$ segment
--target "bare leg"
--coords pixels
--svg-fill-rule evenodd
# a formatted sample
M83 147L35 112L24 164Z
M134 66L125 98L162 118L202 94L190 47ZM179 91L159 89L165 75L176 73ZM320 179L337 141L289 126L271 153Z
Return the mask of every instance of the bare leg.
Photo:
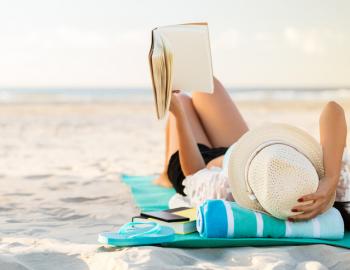
M172 186L171 182L170 182L167 174L167 170L169 158L170 130L171 117L170 115L166 123L165 134L165 157L164 168L162 172L159 177L155 179L154 183L158 185L163 186L169 188L173 187ZM171 140L172 144L176 143L176 138L175 138Z
M169 180L167 175L168 163L170 158L172 154L179 150L179 144L178 133L175 116L171 112L167 121L166 130L166 144L164 169L160 176L155 181L155 183L167 187L171 187L171 184ZM184 94L180 94L178 97L184 110L186 117L190 124L192 132L196 142L207 145L207 146L212 147L193 105L192 98Z
M193 103L211 143L215 147L228 147L239 139L248 129L247 125L241 115L231 98L221 83L214 77L214 93L212 94L203 93L199 92L193 93Z

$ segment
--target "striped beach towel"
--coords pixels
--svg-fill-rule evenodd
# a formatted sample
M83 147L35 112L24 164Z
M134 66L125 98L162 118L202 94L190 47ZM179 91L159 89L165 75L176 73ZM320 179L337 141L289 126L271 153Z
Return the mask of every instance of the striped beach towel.
M240 207L237 203L221 200L207 200L198 207L197 212L197 230L202 237L211 238L248 238L253 237L292 238L301 238L338 239L342 239L344 235L344 222L338 210L334 208L329 209L328 211L310 220L301 222L290 222L286 220L281 220L263 213L257 212Z

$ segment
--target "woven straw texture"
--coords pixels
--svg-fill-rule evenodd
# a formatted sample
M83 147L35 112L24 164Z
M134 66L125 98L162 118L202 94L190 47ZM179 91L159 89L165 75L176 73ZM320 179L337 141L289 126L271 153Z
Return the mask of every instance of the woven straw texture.
M268 213L280 218L284 218L291 213L286 211L291 209L290 205L296 205L295 198L311 193L316 190L314 180L316 175L314 174L315 170L318 176L317 180L324 176L323 157L321 145L311 136L304 131L291 125L276 123L264 125L248 132L241 137L236 143L235 149L230 156L228 168L229 182L234 199L241 206L254 210ZM266 147L265 149L270 148L271 150L257 152L262 145L272 142L278 142L279 147L275 148ZM256 188L257 194L254 194L258 200L251 200L249 188L249 183L251 188ZM288 151L280 145L290 146ZM249 166L259 166L261 167L253 169ZM246 171L247 164L250 164L247 169L248 173L246 176ZM264 208L263 206L267 207L271 212ZM332 201L329 207L334 204ZM312 163L313 171L310 167ZM260 159L266 159L264 162ZM280 154L281 158L277 158Z

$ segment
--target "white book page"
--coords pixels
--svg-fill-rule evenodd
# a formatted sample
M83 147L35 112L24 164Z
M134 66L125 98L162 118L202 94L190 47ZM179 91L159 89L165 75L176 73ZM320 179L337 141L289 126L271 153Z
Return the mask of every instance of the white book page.
M182 90L188 92L198 91L205 92L213 92L213 79L212 62L209 38L209 34L207 25L179 25L177 26L173 26L161 27L156 30L164 37L168 40L174 55L173 62L173 77L172 90Z

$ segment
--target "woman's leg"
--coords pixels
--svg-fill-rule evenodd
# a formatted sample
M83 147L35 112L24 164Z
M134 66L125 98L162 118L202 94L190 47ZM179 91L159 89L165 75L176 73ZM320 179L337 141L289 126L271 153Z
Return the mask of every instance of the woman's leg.
M165 139L166 143L164 169L160 176L155 181L155 183L167 187L171 187L171 184L169 180L167 175L168 163L171 157L175 152L179 150L178 134L175 116L170 112L169 115L166 126L166 137ZM201 123L193 104L192 100L190 96L181 93L178 97L180 101L185 112L187 118L190 124L193 135L197 143L203 144L211 147L210 142Z
M231 98L221 83L214 77L214 93L211 94L198 92L192 94L194 106L198 114L210 141L213 147L228 147L239 139L248 129L247 125Z
M172 185L168 178L167 173L168 164L169 160L169 154L170 148L176 147L174 146L177 142L177 138L172 137L171 141L170 138L170 125L174 120L171 121L171 116L170 114L168 119L167 119L165 131L165 150L164 163L164 167L162 172L157 179L155 179L154 183L158 185L163 186L168 188L172 187ZM176 134L172 134L172 136L177 134L175 133ZM169 144L171 143L172 145Z

